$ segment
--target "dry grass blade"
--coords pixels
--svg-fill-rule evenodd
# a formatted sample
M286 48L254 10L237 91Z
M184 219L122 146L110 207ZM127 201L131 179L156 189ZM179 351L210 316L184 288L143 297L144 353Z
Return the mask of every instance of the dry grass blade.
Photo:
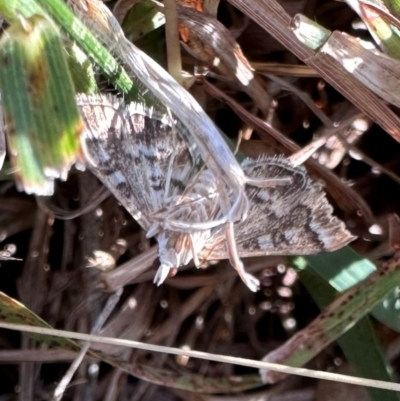
M333 60L339 64L366 87L388 102L399 107L400 105L400 99L397 94L400 81L400 61L373 50L370 43L362 41L344 33L336 32L332 32L326 40L324 39L316 43L317 51L314 57L314 61L322 64L326 64ZM306 43L308 39L307 36L308 32L315 27L315 23L302 15L296 15L292 21L293 31L300 40ZM399 136L394 138L399 140Z
M265 362L255 361L246 359L208 353L190 350L159 346L131 341L84 334L46 328L8 323L0 323L0 327L6 328L12 330L18 330L41 335L48 335L101 343L110 344L135 348L156 352L162 352L220 362L252 367L262 369L268 369L284 373L291 374L313 378L321 378L356 385L367 386L395 391L400 391L400 385L395 383L385 382L374 380L364 379L352 376L346 376L332 373L295 368L287 366ZM210 392L206 389L203 389L204 392Z
M250 96L264 115L268 114L272 99L262 86L261 82L253 72L251 67L231 33L221 23L211 16L201 13L191 8L183 6L178 6L179 20L181 25L189 28L189 37L184 42L186 50L196 58L204 63L211 68L215 68L223 75L225 79L229 78L241 86L239 87Z
M166 38L167 52L168 70L172 77L182 86L182 66L181 55L178 31L178 21L177 8L175 0L166 0L165 2L164 11L166 19Z
M310 67L305 65L291 65L280 63L255 62L254 62L251 62L251 66L256 72L261 73L280 75L286 76L309 77L319 77L320 75L314 70Z
M323 60L314 57L314 52L298 41L292 32L291 25L292 19L278 3L276 0L255 0L250 2L242 0L229 0L229 2L251 18L285 46L289 50L301 60L318 72L327 82L340 92L364 113L384 129L397 140L399 139L400 125L400 119L392 112L388 106L361 83L350 73L346 71L340 63L331 59L327 60Z

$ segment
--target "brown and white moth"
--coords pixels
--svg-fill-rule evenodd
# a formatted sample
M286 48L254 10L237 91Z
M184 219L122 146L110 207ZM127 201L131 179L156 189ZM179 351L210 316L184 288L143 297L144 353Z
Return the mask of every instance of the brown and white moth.
M344 223L332 215L333 209L327 200L321 185L310 178L304 167L293 167L289 161L282 157L262 157L258 160L246 159L241 165L245 174L256 182L260 180L270 182L271 186L263 187L247 184L246 191L250 204L247 220L232 224L222 219L233 200L226 185L208 169L201 167L201 157L195 144L188 143L184 127L173 122L169 116L159 114L154 110L137 103L126 104L120 99L110 96L94 96L78 95L77 101L87 128L82 136L82 146L87 163L92 172L104 183L120 202L147 232L149 237L155 236L158 242L160 266L155 278L156 284L162 284L171 270L187 264L192 260L199 266L210 260L228 259L250 289L255 292L259 285L258 280L245 271L240 258L264 255L304 255L336 250L344 246L355 238L346 230Z

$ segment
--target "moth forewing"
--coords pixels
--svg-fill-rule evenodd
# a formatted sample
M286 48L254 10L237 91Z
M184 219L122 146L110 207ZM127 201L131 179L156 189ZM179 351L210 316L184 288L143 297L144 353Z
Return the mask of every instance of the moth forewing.
M77 102L85 122L86 128L81 140L83 153L87 163L92 172L103 182L119 201L147 232L153 224L152 215L164 206L165 199L178 194L185 188L193 172L193 168L197 164L196 153L178 136L173 134L172 129L167 116L159 114L154 110L139 103L131 103L127 105L122 100L112 96L97 96L77 95ZM168 192L166 192L166 180L168 176Z
M292 184L261 188L250 185L246 185L246 192L250 202L249 215L246 221L235 224L236 240L238 251L240 257L247 257L267 255L304 255L336 250L346 245L356 238L346 228L343 222L334 216L332 207L327 200L321 184L313 181L304 167L293 167L287 159L280 157L263 157L258 160L246 159L242 164L243 169L249 177L260 178L267 178L292 177ZM225 241L225 232L220 228L216 228L207 242L200 255L200 259L213 260L224 259L228 257Z

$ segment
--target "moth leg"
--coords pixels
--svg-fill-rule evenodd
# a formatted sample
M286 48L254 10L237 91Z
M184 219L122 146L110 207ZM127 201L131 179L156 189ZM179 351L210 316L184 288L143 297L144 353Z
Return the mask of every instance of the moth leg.
M254 292L258 291L260 284L259 280L252 275L246 272L243 264L239 256L236 245L234 233L234 223L226 223L226 242L229 259L231 264L237 272L242 280L247 286L250 290Z

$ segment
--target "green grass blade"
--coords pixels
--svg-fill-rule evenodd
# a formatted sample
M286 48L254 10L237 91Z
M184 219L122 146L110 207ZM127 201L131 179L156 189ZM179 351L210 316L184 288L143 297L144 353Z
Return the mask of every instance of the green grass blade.
M264 359L269 362L281 363L293 366L302 366L328 345L342 336L340 344L349 360L361 376L377 379L391 380L388 371L371 327L365 318L361 326L353 332L349 331L378 303L398 284L400 277L400 265L399 260L395 259L388 262L378 271L371 274L367 279L348 290L333 301L336 292L326 281L332 281L332 277L340 277L339 282L343 282L343 274L347 268L353 268L359 261L354 253L348 250L343 250L345 256L337 267L338 275L329 272L329 277L323 278L306 266L308 258L296 258L294 262L300 272L300 276L304 284L314 297L319 305L329 305L315 320L304 329L297 333L282 346L268 354ZM283 378L282 374L269 371L261 371L263 380L267 382L274 382ZM332 266L329 262L329 257L338 262L338 255L333 253L318 256L321 263ZM380 397L373 399L382 401L382 394ZM389 393L384 397L394 397ZM343 337L344 332L348 335Z
M129 11L122 25L128 41L134 42L149 33L165 24L165 15L159 11L150 3L141 2L134 5Z
M364 22L377 45L381 49L388 55L396 59L400 59L400 32L397 27L389 23L385 17L367 5L365 5L361 2L354 3L352 2L349 4ZM389 0L384 0L385 5L393 12L397 8L398 12L398 5L396 6L397 1ZM371 0L371 3L376 4L378 8L381 6L382 0Z
M68 55L68 64L69 68L75 87L75 93L97 94L99 93L99 89L97 85L94 69L92 64L85 54L76 44L68 41L65 45L65 49Z
M369 260L360 256L349 247L345 247L337 251L329 253L323 253L316 255L305 256L304 258L309 266L310 266L335 289L340 292L345 291L367 278L370 274L376 271L376 266Z
M99 66L103 73L122 93L126 94L128 99L150 102L139 93L137 88L121 65L90 31L61 0L12 0L5 2L0 2L0 13L10 22L17 20L21 14L27 19L36 13L51 19L71 37L88 56Z
M334 252L308 256L304 257L308 265L312 268L335 289L339 292L343 292L362 281L370 274L376 270L376 266L372 262L367 259L362 257L348 247L346 247ZM400 333L400 325L398 301L398 292L397 288L393 288L384 300L377 305L371 312L375 318Z
M9 24L16 22L18 22L20 17L22 16L26 18L29 18L36 14L39 15L46 16L44 11L35 0L27 0L23 1L19 0L8 0L6 1L0 1L0 15L6 19Z
M79 135L84 127L75 100L74 86L69 71L58 31L52 22L38 15L28 19L22 19L12 24L0 40L0 88L2 95L3 109L11 160L14 167L17 185L20 190L39 195L51 195L53 191L53 178L65 179L70 168L75 161L79 147Z
M378 380L391 381L392 379L389 373L378 341L368 315L358 321L355 326L338 338L338 343L345 355L348 361L355 371L360 377L369 378ZM309 267L301 270L299 275L302 282L318 305L322 309L331 303L335 299L338 294L325 280ZM390 391L368 388L372 400L377 401L398 401L398 396L394 393Z

